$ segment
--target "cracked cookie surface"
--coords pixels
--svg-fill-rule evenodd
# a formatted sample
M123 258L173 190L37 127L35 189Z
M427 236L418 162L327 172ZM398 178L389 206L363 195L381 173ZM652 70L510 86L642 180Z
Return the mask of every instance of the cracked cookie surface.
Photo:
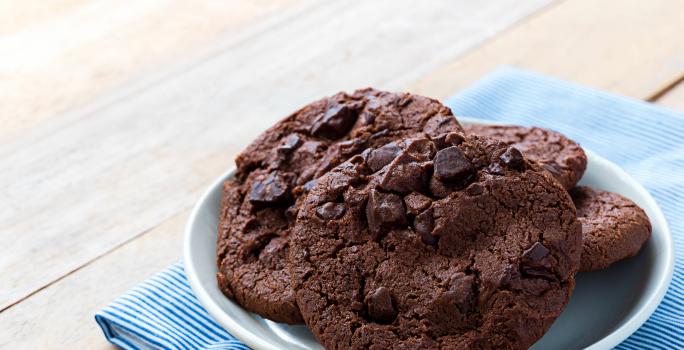
M581 251L580 226L569 194L540 166L525 159L519 150L489 138L452 133L431 139L410 139L367 150L345 162L317 180L301 207L291 242L289 264L297 301L305 321L318 340L328 349L409 349L424 348L525 349L542 336L567 303L573 287Z
M328 170L367 148L382 145L395 140L415 135L436 136L447 132L463 130L449 109L435 100L415 95L384 92L372 89L363 89L350 94L340 93L310 104L277 123L246 148L236 159L237 171L235 178L225 182L217 243L218 283L224 294L235 300L246 309L278 322L295 324L302 321L290 284L290 279L286 264L289 246L289 235L302 198L317 178ZM339 215L338 207L320 209L332 217Z
M587 166L587 158L583 149L574 141L555 131L536 127L528 127L508 125L465 125L464 130L468 133L495 138L509 145L513 145L521 151L531 160L538 162L558 180L566 190L572 189L581 178Z
M606 268L615 262L636 255L643 245L651 236L652 228L648 217L644 211L632 201L618 194L585 186L577 186L570 193L576 206L578 218L582 225L583 246L580 267L580 271L590 271Z

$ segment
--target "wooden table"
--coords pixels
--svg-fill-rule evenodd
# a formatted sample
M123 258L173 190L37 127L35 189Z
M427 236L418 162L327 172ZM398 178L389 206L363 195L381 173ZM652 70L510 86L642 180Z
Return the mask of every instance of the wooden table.
M409 0L377 1L247 0L192 2L175 1L53 0L0 3L0 243L0 348L109 348L93 319L93 314L110 300L181 257L181 236L189 209L212 180L232 165L235 154L269 125L306 102L337 91L366 86L415 92L444 99L503 63L514 65L684 111L684 2L676 0L559 0L437 1L417 3Z

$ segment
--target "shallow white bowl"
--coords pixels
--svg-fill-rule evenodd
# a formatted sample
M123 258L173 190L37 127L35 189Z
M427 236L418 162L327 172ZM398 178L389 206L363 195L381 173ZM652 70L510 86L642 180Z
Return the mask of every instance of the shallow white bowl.
M579 274L573 295L565 310L545 336L534 345L532 349L610 349L629 336L648 319L662 299L672 278L674 258L671 236L663 214L654 200L644 188L615 164L585 149L589 160L587 170L580 183L619 193L633 200L646 211L653 225L653 233L651 238L636 257L618 263L605 270ZM269 321L247 311L223 295L217 285L215 275L217 271L215 259L218 219L223 182L235 173L232 169L217 179L204 194L194 208L186 228L184 247L185 272L196 296L212 317L232 334L254 349L322 349L305 326L290 326ZM459 117L462 124L487 123L476 119Z

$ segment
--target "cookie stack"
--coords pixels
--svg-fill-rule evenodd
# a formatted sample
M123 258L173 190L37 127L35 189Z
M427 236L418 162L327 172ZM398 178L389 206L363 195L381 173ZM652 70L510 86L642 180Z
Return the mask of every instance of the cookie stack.
M273 321L292 324L305 323L326 349L498 348L516 349L529 347L544 334L566 305L574 288L574 273L607 267L611 263L635 254L650 235L650 224L644 212L631 201L616 194L585 187L575 187L586 167L587 158L580 146L555 131L513 126L461 126L448 108L437 101L421 96L366 89L349 94L342 93L311 103L270 128L236 158L237 175L224 184L217 253L218 283L224 294L247 309Z

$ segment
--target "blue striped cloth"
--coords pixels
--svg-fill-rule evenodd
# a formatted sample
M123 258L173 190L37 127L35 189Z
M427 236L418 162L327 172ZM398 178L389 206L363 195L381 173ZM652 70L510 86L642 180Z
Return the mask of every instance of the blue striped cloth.
M132 289L102 309L95 315L95 319L102 329L108 341L125 349L249 349L215 322L202 307L192 292L184 273L182 262L178 262Z
M617 348L624 349L660 348L665 349L684 348L684 264L684 141L684 115L640 101L610 94L513 68L504 68L496 71L446 102L457 115L475 116L495 121L524 125L534 125L551 128L560 131L621 166L645 186L661 206L670 226L675 244L676 265L672 284L662 303L648 322ZM177 263L117 299L94 316L109 341L125 349L192 349L197 348L243 349L247 348L213 321L194 296L183 273L183 263ZM628 143L629 147L615 146Z

